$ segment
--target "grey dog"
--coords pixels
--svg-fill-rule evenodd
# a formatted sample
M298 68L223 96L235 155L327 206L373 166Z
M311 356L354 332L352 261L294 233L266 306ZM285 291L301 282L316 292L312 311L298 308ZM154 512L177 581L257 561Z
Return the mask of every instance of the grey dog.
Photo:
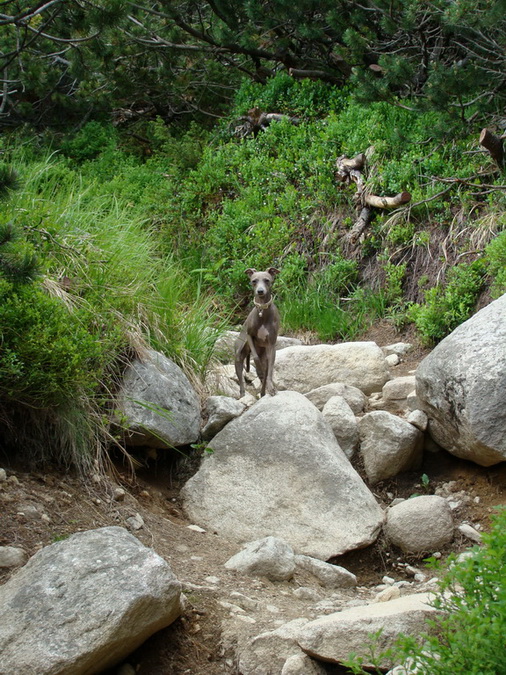
M235 367L240 389L240 397L244 396L245 392L244 381L244 364L246 360L246 371L249 372L250 356L253 357L257 374L262 383L261 396L265 395L266 391L271 395L275 395L275 388L273 382L273 370L275 358L275 349L279 328L279 313L272 299L271 289L274 278L279 273L278 269L272 267L265 271L259 271L249 268L244 272L249 276L254 293L254 307L249 314L235 343Z

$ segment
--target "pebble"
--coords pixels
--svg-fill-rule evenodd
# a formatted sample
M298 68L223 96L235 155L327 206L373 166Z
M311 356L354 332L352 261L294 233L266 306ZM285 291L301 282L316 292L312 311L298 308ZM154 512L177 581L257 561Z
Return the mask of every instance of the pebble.
M113 499L116 501L123 501L126 495L126 491L122 488L120 487L116 487L113 494Z
M144 522L140 514L136 513L126 519L126 522L129 527L134 530L138 530L142 528L144 526Z
M192 524L187 526L187 529L189 529L193 531L201 533L205 533L206 531L205 529L200 527L200 526Z
M457 529L467 538L477 543L482 543L482 537L480 533L473 527L469 524L463 523Z
M7 568L16 567L22 565L26 562L27 556L24 550L20 548L16 547L6 546L0 546L0 568Z
M1 468L0 469L0 482L3 482L7 480L7 477L5 469Z
M376 595L373 601L374 603L381 602L387 602L398 598L401 596L401 592L398 586L389 586L383 590Z
M313 602L318 602L320 599L320 594L315 590L309 587L299 587L293 591L293 595L301 600L305 600Z
M209 576L205 578L205 581L212 584L216 584L215 585L220 583L220 579L218 577L214 576Z

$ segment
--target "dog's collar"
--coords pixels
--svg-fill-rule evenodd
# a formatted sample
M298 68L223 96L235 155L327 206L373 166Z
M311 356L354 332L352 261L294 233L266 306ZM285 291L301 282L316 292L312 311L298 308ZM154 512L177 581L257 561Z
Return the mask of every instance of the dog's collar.
M273 298L271 297L267 303L259 303L255 298L254 300L254 304L255 306L258 310L259 316L262 317L263 311L269 308L273 302Z

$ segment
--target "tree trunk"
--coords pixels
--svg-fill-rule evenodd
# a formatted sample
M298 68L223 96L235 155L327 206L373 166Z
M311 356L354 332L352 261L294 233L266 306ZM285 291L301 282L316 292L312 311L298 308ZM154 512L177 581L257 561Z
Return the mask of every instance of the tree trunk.
M491 156L501 170L504 166L504 156L503 141L502 137L498 137L486 128L483 128L480 134L479 142L483 147L487 149Z

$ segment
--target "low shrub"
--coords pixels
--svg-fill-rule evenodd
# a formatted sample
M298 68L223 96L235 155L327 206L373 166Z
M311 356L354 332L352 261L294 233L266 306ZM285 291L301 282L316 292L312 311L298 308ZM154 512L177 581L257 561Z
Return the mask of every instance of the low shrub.
M416 638L401 636L394 647L388 652L388 660L398 664L409 664L409 671L427 675L447 675L451 673L465 673L469 675L503 675L506 671L506 651L504 647L504 636L506 632L506 584L504 580L504 571L506 563L506 508L502 507L493 517L490 533L483 534L483 547L473 547L470 557L458 562L453 554L448 560L446 572L439 585L439 591L434 602L435 607L443 611L442 618L428 622L431 632ZM346 665L356 674L364 675L372 671L362 669L360 659L352 658ZM377 673L383 672L376 668Z
M478 295L484 285L485 265L481 259L469 264L460 264L450 269L446 286L439 285L425 291L424 304L414 304L409 307L407 313L408 319L414 322L423 339L427 344L431 344L442 339L464 321L470 317L475 306Z
M506 231L500 233L495 239L490 242L485 251L485 259L487 266L487 272L492 278L492 295L496 298L506 292Z

